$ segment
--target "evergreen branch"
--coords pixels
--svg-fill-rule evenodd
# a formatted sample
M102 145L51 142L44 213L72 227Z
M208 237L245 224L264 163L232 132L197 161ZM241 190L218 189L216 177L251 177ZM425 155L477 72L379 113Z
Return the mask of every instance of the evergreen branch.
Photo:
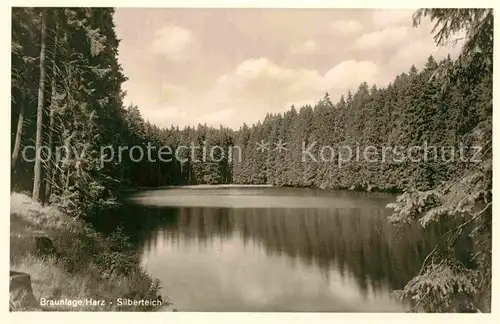
M422 275L429 259L436 253L439 247L440 243L449 235L457 231L461 232L463 228L481 216L492 204L492 201L485 206L485 208L478 212L473 215L469 220L454 228L449 230L444 234L441 236L433 250L428 254L424 260L421 268L419 272L420 275Z

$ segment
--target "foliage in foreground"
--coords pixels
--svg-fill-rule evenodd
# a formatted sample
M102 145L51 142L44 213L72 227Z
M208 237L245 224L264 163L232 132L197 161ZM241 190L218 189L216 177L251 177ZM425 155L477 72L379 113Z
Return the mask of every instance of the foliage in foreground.
M423 264L422 270L399 294L414 302L414 311L488 311L491 292L491 163L493 11L489 9L424 9L416 12L415 25L425 16L436 22L435 41L441 45L455 34L465 29L465 45L456 62L448 58L438 63L431 56L421 72L412 66L409 72L401 74L385 90L362 83L355 94L349 93L334 105L327 96L314 107L306 106L297 111L294 107L284 114L269 115L264 121L250 127L243 125L237 133L224 128L216 129L201 125L195 128L161 130L143 120L137 107L123 108L120 86L125 79L117 60L118 43L112 19L113 9L91 8L15 8L13 12L12 59L12 128L17 130L13 135L12 184L17 189L45 192L45 200L65 209L70 216L90 216L100 209L114 204L119 187L125 183L147 186L188 183L270 183L280 186L335 188L366 187L408 189L394 206L393 222L420 222L423 226L443 218L451 219L460 224L445 235ZM319 145L371 145L402 146L428 144L443 147L455 147L460 143L483 148L482 163L466 165L453 163L350 163L338 169L339 154L333 154L327 163L300 163L301 142L305 138L309 143L317 139ZM98 147L104 145L144 145L148 142L175 147L192 142L227 147L236 144L243 148L243 162L232 164L225 158L219 163L151 163L111 162L100 166ZM102 246L114 246L88 229L74 230L70 227L60 231L59 244L69 247L59 259L66 271L75 271L84 266L80 256L84 252L90 256L92 266L104 271L104 277L123 270L112 267L113 259L120 258L120 265L135 264L135 257L119 254L112 248L100 250ZM85 160L73 155L64 161L49 161L45 166L45 176L40 180L40 165L18 160L21 148L32 143L35 133L38 144L71 146L78 149L87 148ZM274 142L279 139L289 142L288 154L256 155L256 143L261 141ZM473 247L471 256L456 258L455 243L462 239L471 239ZM70 248L74 234L77 248ZM41 56L49 57L44 65ZM47 76L45 85L40 75ZM317 156L318 148L311 152Z
M452 220L456 225L442 236L438 243L424 261L420 273L409 282L398 294L401 298L410 300L414 311L439 312L491 312L492 248L492 137L491 133L492 117L492 97L490 93L477 109L480 113L477 121L469 127L464 137L468 139L472 145L482 146L481 163L470 164L464 171L440 185L428 190L418 190L411 188L398 198L397 202L389 206L395 210L390 220L398 224L418 221L424 227L431 223L443 220ZM414 16L416 26L422 17L427 16L435 21L436 43L441 44L447 41L456 33L465 30L465 44L459 57L454 64L437 72L435 78L441 81L444 92L451 84L492 82L493 26L493 9L420 9ZM472 246L471 252L457 251L456 247L459 240L468 240Z
M151 279L141 267L139 257L131 247L126 236L119 230L107 237L103 237L78 219L70 218L53 207L42 207L25 195L14 193L11 198L11 270L27 272L31 276L34 293L37 298L83 300L88 298L109 300L114 301L118 298L127 298L135 300L146 299L152 300L158 298L160 289L159 282ZM104 307L98 306L82 306L77 308L65 306L45 308L48 310L108 311L112 310L131 311L149 311L158 309L150 306L119 306L115 302ZM33 239L34 235L47 235L53 240L56 250L53 255L44 255L37 252ZM169 304L165 301L162 306Z

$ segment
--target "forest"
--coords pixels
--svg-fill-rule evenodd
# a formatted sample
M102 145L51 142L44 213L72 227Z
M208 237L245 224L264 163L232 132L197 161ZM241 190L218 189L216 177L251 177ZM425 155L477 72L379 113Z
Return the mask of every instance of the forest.
M415 309L429 311L488 311L491 285L491 248L493 68L493 9L421 9L414 14L414 24L417 29L421 19L429 19L435 24L434 35L437 44L442 45L460 31L465 30L465 42L458 59L437 60L430 55L424 67L418 69L408 61L408 71L400 74L385 88L365 83L343 95L338 102L331 102L328 92L314 106L292 107L283 114L269 114L256 124L241 126L238 130L222 127L199 126L161 128L144 119L138 106L124 104L125 94L120 86L127 80L118 61L118 39L115 31L112 8L12 8L11 126L11 191L28 192L36 201L58 207L73 217L95 217L102 211L119 203L121 196L127 189L190 184L270 184L274 186L309 187L325 189L375 190L400 192L390 220L395 223L419 222L423 227L444 217L456 219L460 224L445 234L425 260L421 272L400 291L401 297L416 300ZM402 161L397 163L350 161L339 166L339 152L329 152L328 161L300 161L304 144L311 147L310 153L318 156L321 145L391 147L430 146L457 149L461 147L480 147L479 156L467 151L465 160ZM120 162L112 161L102 164L101 150L103 146L145 146L149 143L154 147L168 146L174 149L192 143L209 147L240 148L242 160L224 158L201 163L186 151L182 162L175 159L168 162L143 160L136 162L129 157ZM453 246L461 235L471 235L476 248L472 264L467 267L453 259ZM275 143L279 141L287 142L286 151L267 150L266 155L258 152L258 143ZM50 150L62 146L86 151L83 156L68 151L64 159L55 159ZM33 145L34 151L24 150Z

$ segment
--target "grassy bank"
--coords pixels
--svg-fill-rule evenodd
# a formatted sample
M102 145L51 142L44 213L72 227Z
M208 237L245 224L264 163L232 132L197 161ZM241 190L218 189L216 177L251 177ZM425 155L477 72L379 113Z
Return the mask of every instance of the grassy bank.
M24 194L14 193L11 197L10 266L11 270L29 273L31 277L33 292L37 299L54 300L104 300L106 305L58 306L42 306L43 310L94 311L149 311L160 310L159 306L134 305L124 305L123 301L159 300L159 282L149 277L140 266L140 258L132 248L125 235L118 230L108 237L100 235L82 221L68 216L51 206L43 207ZM48 237L53 243L54 248L40 248L40 237ZM164 298L162 306L169 304ZM23 310L15 305L14 310Z

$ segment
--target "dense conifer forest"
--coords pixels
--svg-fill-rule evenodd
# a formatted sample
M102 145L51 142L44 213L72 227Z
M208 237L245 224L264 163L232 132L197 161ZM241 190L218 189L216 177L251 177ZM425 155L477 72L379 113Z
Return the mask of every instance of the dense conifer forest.
M435 42L441 45L462 29L466 31L464 47L458 58L439 60L429 56L425 65L418 69L408 61L408 68L383 89L365 82L333 103L327 92L314 106L292 107L284 114L270 114L254 125L243 125L237 130L221 127L198 126L161 128L145 120L136 105L125 106L121 85L126 79L117 58L119 44L113 22L113 8L13 8L12 33L11 144L12 150L11 187L13 191L29 191L35 200L56 206L74 216L94 216L104 209L117 204L124 189L189 184L268 184L279 186L396 191L400 193L391 221L398 223L419 222L424 226L445 217L456 219L460 224L446 234L423 264L421 273L400 292L401 297L416 300L415 310L438 311L449 310L488 311L491 285L491 206L493 11L484 9L427 9L418 11L414 17L417 29L420 19L431 19L435 24ZM323 147L418 147L427 146L439 148L437 159L416 162L409 159L388 162L359 160L344 161L341 151ZM124 154L122 160L102 158L103 147L135 146L148 147L168 146L182 157L167 161L142 159L137 163L130 154ZM453 246L459 236L471 234L475 247L472 265L465 266L453 257ZM176 150L193 144L209 148L219 146L215 159L204 160L205 151L197 149L193 155L188 149ZM60 159L46 150L64 146L68 149ZM450 154L457 156L463 146L461 159L441 158ZM42 153L35 157L35 151L43 147ZM276 143L287 143L280 150ZM34 145L35 150L24 149Z

